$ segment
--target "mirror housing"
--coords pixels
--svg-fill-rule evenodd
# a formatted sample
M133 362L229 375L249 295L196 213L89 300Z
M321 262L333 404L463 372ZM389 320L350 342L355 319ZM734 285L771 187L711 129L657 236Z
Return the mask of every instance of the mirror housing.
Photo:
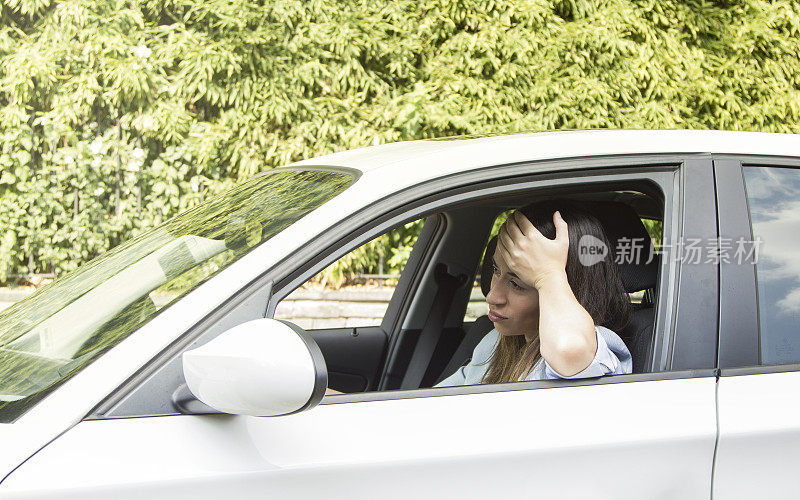
M276 416L294 413L313 407L321 401L327 387L327 370L321 351L311 336L299 327L289 322L271 319L257 319L233 327L200 347L184 352L182 356L184 376L189 390L199 400L209 406L224 413L256 416Z

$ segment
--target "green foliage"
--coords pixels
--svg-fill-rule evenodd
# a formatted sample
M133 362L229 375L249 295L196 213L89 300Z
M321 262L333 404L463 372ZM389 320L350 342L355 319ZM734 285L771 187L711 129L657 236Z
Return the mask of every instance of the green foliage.
M293 160L351 148L401 140L469 134L586 128L695 128L798 132L800 120L800 4L787 0L393 0L296 1L208 0L0 0L0 228L0 281L9 273L67 271L129 238L245 178Z
M337 288L344 284L353 283L356 277L361 274L384 275L399 275L408 260L410 253L425 220L420 219L396 228L365 244L348 253L327 267L315 277L315 281L323 286L327 285Z
M657 248L660 247L662 240L663 222L659 220L647 219L641 219L642 222L648 234Z
M515 210L508 210L501 213L495 220L489 237L490 239L495 236L499 234L500 229L507 219Z

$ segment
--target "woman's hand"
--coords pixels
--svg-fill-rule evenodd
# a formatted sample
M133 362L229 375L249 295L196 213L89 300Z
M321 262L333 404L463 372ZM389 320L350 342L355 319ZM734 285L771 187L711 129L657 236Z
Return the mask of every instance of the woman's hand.
M498 250L501 256L511 270L527 285L540 289L544 283L551 278L564 279L569 244L568 227L558 211L553 214L553 219L556 231L556 239L550 239L544 236L523 214L515 211L503 225L498 236Z

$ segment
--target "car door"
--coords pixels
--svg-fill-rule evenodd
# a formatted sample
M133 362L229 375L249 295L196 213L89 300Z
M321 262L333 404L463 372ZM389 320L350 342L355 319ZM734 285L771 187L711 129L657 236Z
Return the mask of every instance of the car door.
M182 415L154 410L143 403L96 413L63 434L11 474L3 485L7 492L43 497L57 490L61 498L98 498L113 494L116 498L165 497L217 498L221 496L295 498L483 498L505 495L551 498L614 497L709 498L716 431L715 376L717 277L715 264L682 262L675 254L663 259L651 372L579 381L542 381L432 389L371 392L326 398L317 408L272 419L232 415ZM665 209L664 246L679 251L683 236L716 237L712 166L708 157L672 157L654 156L557 162L537 176L525 164L482 172L483 185L472 176L467 185L452 176L429 190L435 194L417 203L393 207L399 219L406 220L466 199L528 189L647 184L661 192ZM277 279L268 311L275 311L275 300L289 292L280 285L298 280L314 266L292 263L286 265L284 280ZM375 211L376 231L391 226L391 216ZM49 481L46 489L36 485L45 470Z
M800 293L800 275L796 253L799 244L800 224L797 215L800 204L800 161L783 158L750 158L720 157L715 159L716 180L718 188L720 233L730 241L730 260L721 264L720 376L718 397L719 413L719 441L715 460L714 499L765 498L797 498L800 482L797 471L800 466L800 404L795 396L800 385L800 342L797 299ZM740 251L739 242L744 242L744 251Z

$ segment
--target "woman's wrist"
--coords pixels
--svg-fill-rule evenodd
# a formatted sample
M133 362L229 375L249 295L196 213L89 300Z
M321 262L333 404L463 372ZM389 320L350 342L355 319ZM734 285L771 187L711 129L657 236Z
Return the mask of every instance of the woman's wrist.
M563 286L569 287L568 279L565 270L555 270L541 274L535 279L533 285L540 293L542 290L565 287Z

